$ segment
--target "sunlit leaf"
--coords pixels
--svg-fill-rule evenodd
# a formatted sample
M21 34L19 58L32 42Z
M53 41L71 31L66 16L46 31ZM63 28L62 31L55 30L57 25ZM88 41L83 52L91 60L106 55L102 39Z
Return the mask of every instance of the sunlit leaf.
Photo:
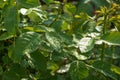
M76 6L70 3L68 3L64 5L64 11L69 14L74 14L76 11Z
M59 66L55 63L51 61L47 62L47 69L51 70L51 74L54 75L55 75L55 73L59 68Z
M66 64L68 65L65 65L59 68L61 69L57 70L57 73L61 73L62 74L68 72L70 67L70 64Z
M80 51L83 53L87 52L93 49L94 45L94 39L93 38L85 37L87 38L82 38L78 44Z
M113 65L111 67L111 71L112 71L120 75L120 67Z
M3 8L5 6L6 2L7 1L1 0L0 3L0 8Z
M59 37L57 33L53 32L48 32L48 34L47 32L45 36L47 40L50 44L53 50L60 51L61 45L60 37Z
M24 15L27 15L30 19L31 21L36 22L43 22L41 21L46 19L46 12L38 8L31 8L27 10Z
M70 26L67 22L63 21L62 24L62 30L64 31L65 30L69 30L70 28Z

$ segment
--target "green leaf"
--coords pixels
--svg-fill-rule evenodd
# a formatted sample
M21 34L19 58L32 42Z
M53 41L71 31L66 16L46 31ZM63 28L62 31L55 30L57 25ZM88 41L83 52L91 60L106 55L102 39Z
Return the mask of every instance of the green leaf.
M66 44L71 44L69 45L73 44L72 39L72 37L71 36L66 34L67 33L60 33L60 37L62 42Z
M42 26L38 26L32 27L27 26L23 28L26 30L37 32L47 32L47 31L46 27Z
M109 4L110 3L106 2L110 0L91 0L94 4L96 8L100 8L102 6L107 6L108 8Z
M4 64L10 64L11 62L11 60L7 55L2 57L2 62L3 60Z
M12 46L9 50L9 57L11 58L16 62L20 62L22 57L24 56L22 55L28 54L34 51L39 48L39 46L41 42L41 35L37 33L33 32L28 32L21 34L17 39L14 45L12 45Z
M18 5L22 8L22 7L27 8L31 8L36 7L40 5L39 2L39 0L17 0Z
M41 0L44 2L48 5L54 1L55 0Z
M0 37L0 40L4 40L9 39L13 37L15 37L18 25L18 14L17 7L15 6L10 6L6 7L3 11L4 15L3 13L4 19L4 27L7 32L3 33Z
M61 27L63 31L66 30L68 30L70 27L70 25L65 21L62 22L62 27Z
M36 51L34 52L29 55L28 56L31 61L35 67L35 69L38 69L42 71L43 72L45 72L47 68L46 59L45 58L40 52Z
M57 31L55 32L60 32L62 28L63 22L62 20L58 20L54 22L51 27L52 27Z
M88 70L84 62L78 61L74 62L73 62L70 67L69 72L70 75L72 80L81 80L87 77L89 73L88 74Z
M96 26L96 22L92 20L90 21L89 21L87 25L88 25L89 29L87 29L91 32L93 32L94 31Z
M29 15L28 13L28 17L29 17L31 21L35 22L39 22L40 20L39 16L35 13L37 12L32 11Z
M101 39L106 43L108 43L110 45L120 45L120 32L114 32L110 31L112 32L107 33L104 35L103 35Z
M4 24L4 26L7 31L7 33L12 35L16 33L16 30L18 26L18 14L17 7L15 6L8 6L8 7L4 9L6 9L4 13L5 13Z
M64 5L64 11L69 14L75 14L76 10L76 6L70 3L68 3Z
M3 33L0 37L0 41L9 39L15 37L15 35L11 34L10 35L7 31L6 33Z
M6 1L1 0L0 3L0 8L3 8L5 6L6 2Z
M57 71L57 73L61 73L62 74L68 72L69 68L70 68L70 64L66 64L66 65L60 67Z
M10 69L7 71L6 70L3 76L3 79L1 80L21 80L23 78L28 78L27 72L26 69L17 64L12 64L12 66L8 68Z
M84 53L85 53L93 49L94 45L94 39L93 38L85 37L86 38L82 38L79 42L78 45L81 52Z
M78 14L81 12L88 13L86 14L93 15L93 10L94 12L92 4L89 3L90 0L80 0L78 3L77 9L76 12Z
M60 51L61 47L61 43L60 38L58 34L54 32L47 32L45 35L45 36L47 40L50 44L53 50Z
M29 17L31 21L35 22L39 22L46 19L46 12L38 8L31 8L27 10L26 15L28 15L28 17Z
M101 74L105 74L104 75L109 77L114 80L117 80L117 75L113 72L111 70L111 65L109 63L101 61L95 61L92 65L95 69L97 71L101 73Z
M120 33L120 25L119 21L117 22L116 20L114 24L115 24L115 26ZM115 19L118 20L120 19Z
M55 75L55 73L59 68L59 66L55 63L51 61L48 61L47 64L47 69L51 70L50 74L51 73L53 75Z

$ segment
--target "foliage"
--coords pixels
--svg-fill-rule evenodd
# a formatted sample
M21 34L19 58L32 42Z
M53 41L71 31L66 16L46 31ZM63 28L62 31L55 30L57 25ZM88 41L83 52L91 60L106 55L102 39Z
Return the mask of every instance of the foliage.
M55 0L1 0L0 3L0 80L58 80L120 80L120 51L120 6L118 0L83 0L68 2L65 0L62 2Z

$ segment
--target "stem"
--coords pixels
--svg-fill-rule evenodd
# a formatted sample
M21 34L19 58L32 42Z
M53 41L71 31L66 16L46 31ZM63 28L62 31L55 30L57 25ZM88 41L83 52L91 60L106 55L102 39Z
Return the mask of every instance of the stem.
M104 17L104 21L103 30L103 34L107 33L106 32L107 24L107 14L105 14Z
M103 36L106 32L107 26L107 14L104 15L104 19L103 32ZM102 62L104 60L105 54L104 56L105 48L106 45L103 41L102 48L101 58Z
M105 42L104 44L103 42L102 47L101 59L103 62L105 55L104 56L105 49Z
M112 57L110 61L111 63L111 65L114 61L114 51L115 49L113 45L112 44L111 49Z

